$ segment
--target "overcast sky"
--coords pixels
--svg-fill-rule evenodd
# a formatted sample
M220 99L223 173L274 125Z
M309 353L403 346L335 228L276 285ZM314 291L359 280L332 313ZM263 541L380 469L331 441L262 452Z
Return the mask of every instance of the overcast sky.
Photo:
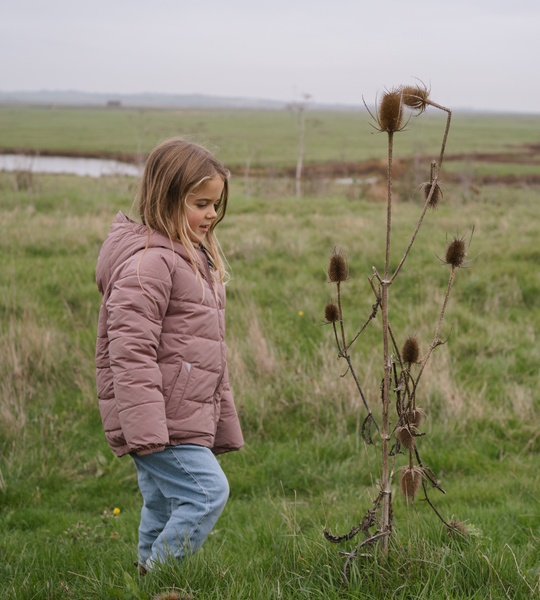
M412 82L413 75L431 85L433 99L449 107L540 113L540 0L328 0L91 0L1 0L0 35L0 91L73 90L116 93L149 92L189 94L193 93L287 100L297 99L302 92L310 92L317 102L360 104L362 94L370 102L383 87Z

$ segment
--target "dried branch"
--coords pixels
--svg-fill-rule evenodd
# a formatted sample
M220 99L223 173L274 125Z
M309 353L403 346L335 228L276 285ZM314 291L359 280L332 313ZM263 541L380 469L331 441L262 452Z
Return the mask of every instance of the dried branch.
M334 323L336 322L332 323L336 342L340 355L342 351L342 349L340 346L336 327Z
M424 481L422 481L422 485L425 496L425 498L424 499L420 499L420 501L425 501L428 503L435 513L448 529L453 531L455 528L450 525L442 516L432 503L429 498L426 487Z
M346 555L347 559L344 568L344 576L347 578L350 561L356 557L358 549L369 544L371 544L377 540L386 536L390 535L391 531L389 530L377 534L357 545L350 553L340 552L340 554Z
M431 355L435 348L445 343L445 341L440 340L439 336L443 321L451 290L455 275L456 268L452 266L448 285L442 308L433 341L430 346L426 355L422 358L421 365L412 394L412 399L414 399L417 387L427 363Z
M372 417L369 413L362 423L361 434L364 441L367 445L374 445L371 434L371 427ZM367 428L367 436L366 433L366 426Z
M376 303L372 305L372 312L363 326L360 330L355 336L346 348L347 351L354 343L370 322L370 321L376 317L378 308L380 305L380 301L381 300L377 299Z
M340 324L341 332L342 336L343 348L342 352L346 350L347 346L345 338L344 326L343 321L343 317L341 299L341 292L340 288L341 282L339 281L336 283L337 287L337 294L338 306L340 318Z
M426 100L427 103L441 110L446 111L448 115L440 153L436 174L432 179L432 183L430 191L425 202L424 207L408 246L390 281L392 282L398 274L410 251L428 208L429 207L434 193L437 188L443 161L446 144L449 131L452 113L451 110L441 106L429 100Z
M379 523L375 516L377 510L382 498L382 492L377 497L373 502L373 508L367 511L362 521L358 526L354 527L346 534L339 536L335 536L324 530L323 534L328 541L335 544L351 539L361 531L368 537L370 528L374 525Z
M434 474L430 468L426 466L424 466L419 455L417 448L415 448L415 452L418 465L423 469L423 473L427 478L431 482L432 486L436 488L444 494L447 492L442 488L440 486Z
M366 400L358 380L355 372L352 365L350 357L348 354L343 354L344 358L346 359L356 384L358 390L360 394L365 407L368 413L376 427L380 435L381 432L379 426L374 418L372 413Z

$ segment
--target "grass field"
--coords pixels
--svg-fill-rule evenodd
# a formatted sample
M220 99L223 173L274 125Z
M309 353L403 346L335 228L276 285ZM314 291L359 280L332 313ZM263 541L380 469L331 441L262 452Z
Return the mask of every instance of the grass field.
M451 339L435 353L419 398L429 417L419 447L448 494L430 495L445 518L464 521L470 534L464 539L449 538L431 509L422 501L409 506L395 494L396 531L389 558L361 558L352 565L349 583L343 579L341 550L351 550L355 540L336 548L322 538L323 526L341 534L359 522L376 494L377 454L364 446L358 431L365 412L342 363L337 362L330 329L321 325L324 305L331 292L323 273L332 246L337 243L349 254L352 278L343 292L348 330L353 333L370 313L373 301L367 277L383 258L384 205L330 187L325 195L296 199L261 185L257 194L247 199L240 183L233 180L230 210L219 234L234 275L228 289L227 327L231 376L246 439L244 450L219 458L230 480L231 498L215 530L197 555L156 575L139 580L133 567L140 499L131 458L115 459L104 440L95 396L93 356L100 297L93 281L97 253L117 210L129 212L136 182L122 178L85 179L67 176L35 176L31 190L14 192L11 175L0 173L0 597L9 599L146 598L175 586L185 598L418 598L427 599L534 598L540 593L540 432L537 422L540 406L540 289L538 237L538 188L446 186L443 207L429 215L400 278L392 288L391 319L399 340L416 331L422 348L428 348L449 273L434 256L443 254L447 235L466 234L474 226L471 269L459 270L442 333ZM3 144L136 150L136 130L148 126L143 148L183 127L181 114L174 126L165 112L20 110L12 134L4 128L9 109L1 108ZM375 412L381 375L380 322L373 322L356 345L353 359ZM353 151L351 119L366 131L365 118L362 114L325 116L332 143L317 146L321 161L340 153L334 128L339 122L351 138L350 157L381 156L371 140ZM287 114L256 114L245 143L254 143L261 120L268 119L265 156L281 160L271 131L295 138ZM398 203L394 218L393 265L399 259L419 213L418 202ZM453 138L472 148L506 146L508 138L489 133L489 118L473 118L487 130L476 138L457 118ZM240 152L245 139L232 133L228 151L225 141L234 127L234 113L204 113L199 117L223 137L223 153ZM526 116L512 141L529 142L534 136ZM441 125L427 118L426 131Z
M219 157L229 166L242 166L249 156L253 165L271 169L296 164L298 134L293 117L286 111L155 110L17 107L0 106L0 147L63 151L70 150L99 152L146 153L162 139L180 135L219 149ZM361 161L385 157L385 145L379 133L374 135L366 112L340 113L308 111L306 162L345 161ZM491 115L455 113L446 153L504 152L515 151L512 146L538 143L540 115ZM430 108L427 114L410 122L409 132L396 136L395 156L425 155L438 156L445 116Z

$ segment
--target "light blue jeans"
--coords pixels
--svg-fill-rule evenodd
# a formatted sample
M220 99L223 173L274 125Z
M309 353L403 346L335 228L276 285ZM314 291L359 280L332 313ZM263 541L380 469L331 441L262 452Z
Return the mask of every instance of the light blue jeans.
M139 529L139 563L150 569L157 563L163 563L169 558L181 559L187 554L197 552L212 529L224 508L228 498L229 490L228 482L216 458L208 448L191 444L186 444L167 448L160 452L141 456L132 455L137 468L139 487L144 500Z

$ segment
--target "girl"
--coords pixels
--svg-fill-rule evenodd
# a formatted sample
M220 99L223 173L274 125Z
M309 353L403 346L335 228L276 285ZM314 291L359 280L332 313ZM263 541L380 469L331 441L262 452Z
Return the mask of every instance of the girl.
M137 467L139 487L144 499L139 530L139 568L142 573L170 557L181 558L200 547L218 519L228 498L228 482L214 455L242 448L243 440L228 380L224 337L225 269L214 230L225 214L228 197L228 170L203 147L177 139L170 139L156 147L147 161L140 187L139 211L143 226L134 222L119 212L97 258L96 281L103 298L99 317L96 353L96 374L100 411L107 439L117 457L130 453Z

